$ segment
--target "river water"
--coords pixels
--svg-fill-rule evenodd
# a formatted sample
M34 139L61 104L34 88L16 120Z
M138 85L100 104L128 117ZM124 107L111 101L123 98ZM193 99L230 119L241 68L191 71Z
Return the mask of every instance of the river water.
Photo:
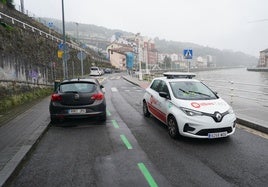
M212 79L221 80L232 81L242 83L253 84L260 85L264 85L268 86L268 72L259 72L247 71L247 69L245 68L236 68L232 69L225 69L209 71L205 71L197 72L197 78L200 79ZM267 91L268 93L268 90L266 90Z
M249 71L245 68L234 68L232 69L225 69L209 71L204 71L196 72L197 77L196 78L202 81L215 91L219 93L218 94L229 102L237 102L245 104L248 103L253 104L253 103L261 106L268 107L268 72L257 72Z
M217 92L219 96L229 103L233 108L237 117L264 126L268 127L268 72L257 72L249 71L245 68L234 68L232 69L223 69L219 70L207 71L196 72L197 79L201 80L213 90Z

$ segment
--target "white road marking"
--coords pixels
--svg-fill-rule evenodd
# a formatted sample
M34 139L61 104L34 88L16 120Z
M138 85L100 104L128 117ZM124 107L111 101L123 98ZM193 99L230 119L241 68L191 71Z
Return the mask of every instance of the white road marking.
M117 88L113 87L111 89L112 92L118 92Z
M116 79L117 80L121 78L121 76L115 76L110 78L111 80L115 80Z

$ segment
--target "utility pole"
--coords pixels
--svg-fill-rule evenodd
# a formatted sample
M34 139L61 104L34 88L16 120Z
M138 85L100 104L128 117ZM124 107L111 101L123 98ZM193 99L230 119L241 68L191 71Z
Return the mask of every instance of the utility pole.
M63 79L66 79L68 77L67 72L67 62L66 47L66 42L65 29L65 25L64 10L64 0L62 0L62 19L63 35Z
M76 36L77 42L79 42L79 38L78 35L79 37L78 26L79 24L76 22Z
M21 8L21 12L24 13L24 0L20 0Z

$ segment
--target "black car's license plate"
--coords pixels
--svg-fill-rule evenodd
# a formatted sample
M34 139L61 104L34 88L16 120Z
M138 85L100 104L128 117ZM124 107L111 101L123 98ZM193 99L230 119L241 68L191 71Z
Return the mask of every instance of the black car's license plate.
M86 113L86 109L70 109L69 112L69 114L85 114Z

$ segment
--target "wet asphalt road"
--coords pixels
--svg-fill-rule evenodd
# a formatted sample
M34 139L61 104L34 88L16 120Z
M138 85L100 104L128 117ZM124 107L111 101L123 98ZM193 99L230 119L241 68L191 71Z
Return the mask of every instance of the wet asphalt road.
M110 186L234 186L268 186L268 143L267 139L238 128L233 136L225 139L205 140L183 138L179 140L173 140L169 137L165 126L153 118L143 118L141 100L144 90L127 82L113 74L103 82L106 90L108 117L106 124L101 124L92 120L76 120L65 122L66 127L51 126L14 179L10 186ZM152 178L146 178L144 174L148 172Z

